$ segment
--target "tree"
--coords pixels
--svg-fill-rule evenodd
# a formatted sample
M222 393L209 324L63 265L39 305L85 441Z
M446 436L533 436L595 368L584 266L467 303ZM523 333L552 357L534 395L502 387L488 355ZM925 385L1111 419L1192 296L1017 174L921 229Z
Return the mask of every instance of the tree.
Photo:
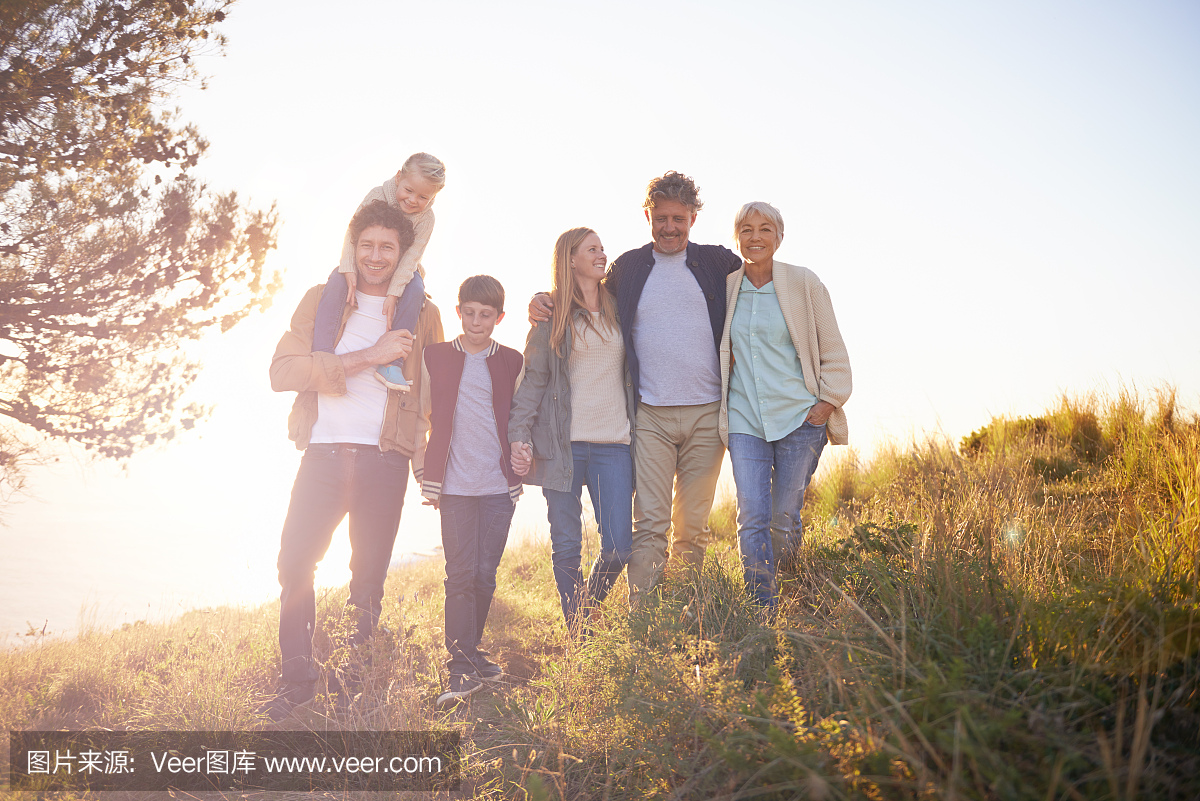
M181 406L181 397L200 369L184 345L215 329L225 331L249 314L267 306L281 279L265 268L266 253L276 245L277 213L243 207L235 193L214 194L192 174L208 143L163 105L174 89L199 80L193 57L224 48L224 39L213 32L233 0L0 0L0 415L50 437L78 442L104 457L122 458L193 425L206 410ZM12 426L0 435L0 481L16 487L31 449Z

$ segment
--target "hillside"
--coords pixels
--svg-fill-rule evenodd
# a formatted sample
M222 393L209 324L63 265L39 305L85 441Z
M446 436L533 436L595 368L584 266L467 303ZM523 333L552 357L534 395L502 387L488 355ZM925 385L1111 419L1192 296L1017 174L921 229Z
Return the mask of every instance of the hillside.
M994 420L957 444L934 439L885 452L863 465L847 453L810 489L806 546L795 564L784 566L780 615L770 627L744 602L730 500L720 503L711 520L717 538L702 577L669 574L659 597L630 617L621 581L594 636L583 644L569 642L561 622L546 546L526 545L506 552L485 644L513 677L509 685L442 714L431 703L441 686L441 563L409 564L390 575L381 632L366 655L366 692L347 713L315 709L298 722L317 729L456 729L465 735L464 796L505 798L846 798L1111 799L1200 797L1200 603L1200 424L1165 393L1149 402L1132 396L1068 400L1036 417ZM8 730L73 728L227 730L254 728L254 708L277 674L276 604L254 610L197 610L167 625L134 625L0 653L0 720ZM344 589L320 599L318 651L333 672L351 656L337 644Z

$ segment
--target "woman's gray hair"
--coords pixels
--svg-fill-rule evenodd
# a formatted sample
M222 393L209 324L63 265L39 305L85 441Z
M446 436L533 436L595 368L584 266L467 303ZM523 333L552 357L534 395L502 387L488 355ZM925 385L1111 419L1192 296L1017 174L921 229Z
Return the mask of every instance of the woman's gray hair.
M778 237L782 238L784 231L784 222L780 211L770 204L762 201L753 201L742 206L735 216L734 223L734 239L737 240L740 227L751 214L757 213L768 219L775 225Z

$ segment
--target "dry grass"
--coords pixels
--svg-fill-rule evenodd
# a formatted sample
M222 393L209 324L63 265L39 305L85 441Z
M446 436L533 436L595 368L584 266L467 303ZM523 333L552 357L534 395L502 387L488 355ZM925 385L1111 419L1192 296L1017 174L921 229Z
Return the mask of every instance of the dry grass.
M719 551L701 582L668 582L660 601L582 652L572 670L546 676L526 691L554 713L541 726L512 725L510 735L539 756L506 776L538 797L799 798L1194 798L1200 796L1200 702L1197 695L1197 571L1200 566L1200 429L1166 392L1147 404L1135 397L1066 399L1039 418L994 421L955 446L934 440L883 453L864 466L852 454L825 474L810 496L808 544L795 571L784 577L780 618L772 629L761 625L744 602L734 554ZM717 509L712 520L730 520L730 509Z
M321 602L319 651L332 672L352 658L365 667L365 697L345 716L321 709L301 722L314 728L459 729L467 742L466 796L503 798L1193 799L1200 796L1200 725L1197 572L1200 567L1200 426L1166 392L1148 403L1136 397L1066 399L1041 417L993 421L956 446L935 440L883 453L864 465L851 453L810 490L807 543L795 569L783 576L779 618L769 627L746 601L732 535L732 500L721 501L711 520L718 537L702 576L670 575L658 596L631 617L619 583L595 636L582 646L565 638L545 545L517 548L505 556L488 636L493 652L517 679L446 714L431 705L441 685L441 564L409 565L390 577L382 632L364 655L338 648L342 592ZM274 607L193 613L167 626L133 626L0 654L0 719L9 728L246 728L277 667Z

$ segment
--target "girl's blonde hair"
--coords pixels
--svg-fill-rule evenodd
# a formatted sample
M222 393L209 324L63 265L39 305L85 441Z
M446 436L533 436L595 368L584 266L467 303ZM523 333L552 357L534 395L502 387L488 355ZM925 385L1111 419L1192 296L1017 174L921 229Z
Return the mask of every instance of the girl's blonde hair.
M400 170L400 174L417 175L429 181L436 186L439 192L444 186L446 179L446 169L444 163L433 155L424 152L420 152L412 155L406 160Z
M552 287L551 296L553 303L550 343L556 355L562 357L566 333L572 322L576 308L587 311L581 290L571 270L571 259L585 239L596 232L586 226L568 230L559 236L555 244L552 266ZM617 330L617 313L615 299L602 285L600 291L600 317L608 331ZM596 327L590 314L583 316L586 324L601 337L603 333Z

